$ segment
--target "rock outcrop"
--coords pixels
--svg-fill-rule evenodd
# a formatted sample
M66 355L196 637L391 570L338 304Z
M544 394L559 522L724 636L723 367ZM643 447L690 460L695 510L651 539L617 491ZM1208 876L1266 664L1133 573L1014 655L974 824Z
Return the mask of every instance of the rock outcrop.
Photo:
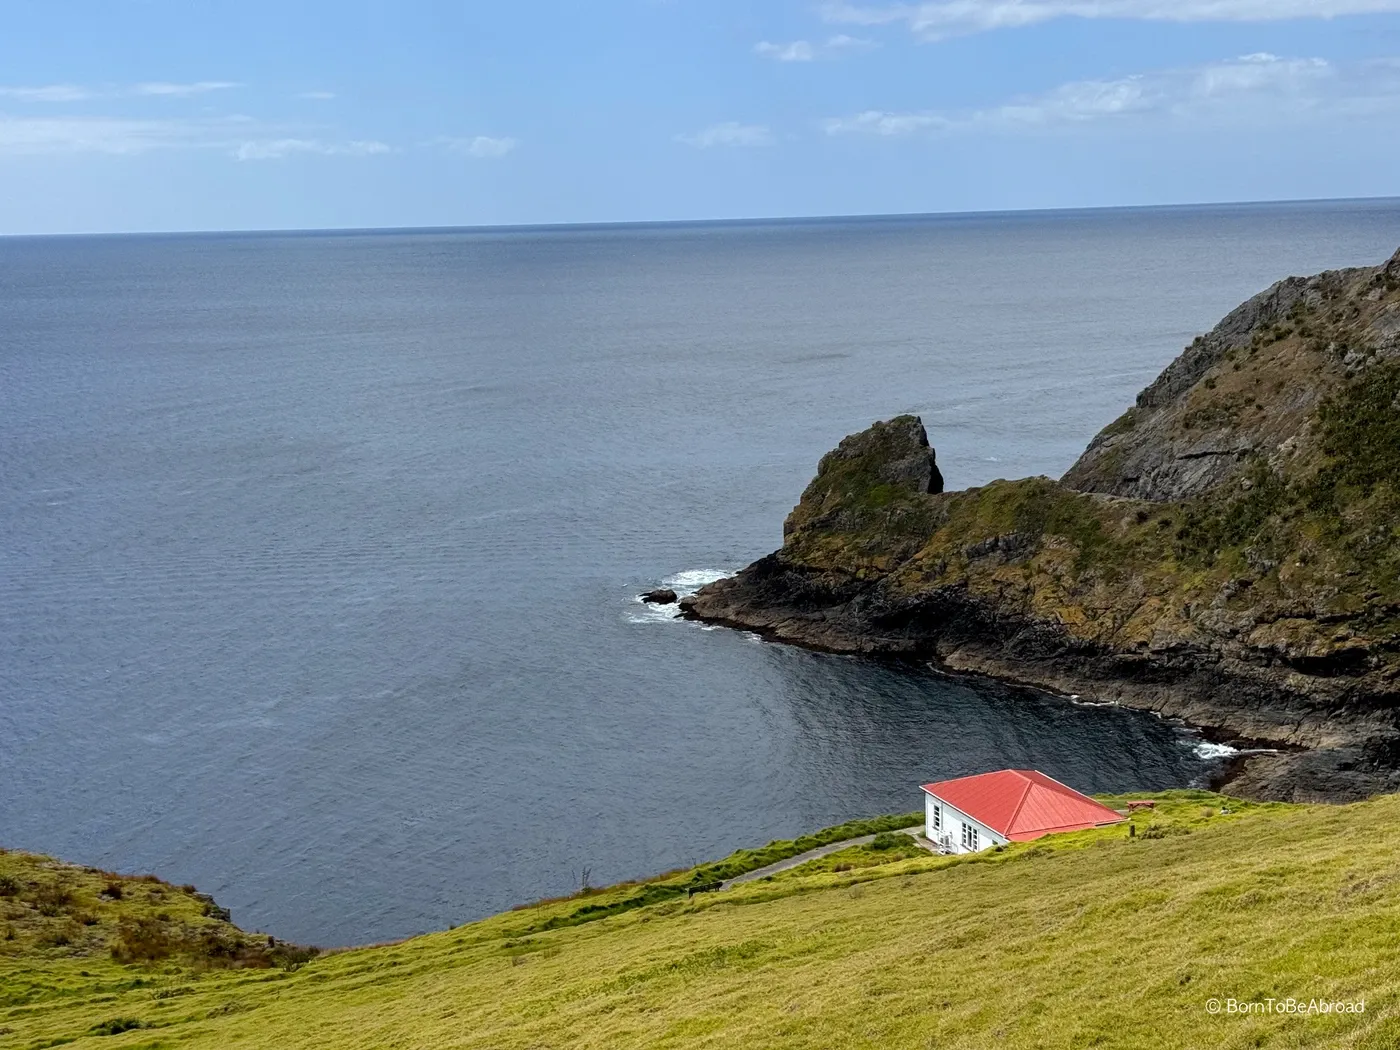
M946 492L920 420L905 415L848 438L827 456L785 525L783 549L681 601L685 615L756 630L778 639L836 651L903 656L1151 709L1285 751L1250 762L1236 787L1264 797L1343 799L1400 788L1400 503L1400 256L1399 252L1386 265L1285 280L1235 310L1171 364L1122 417L1099 434L1065 477L998 481L962 492Z

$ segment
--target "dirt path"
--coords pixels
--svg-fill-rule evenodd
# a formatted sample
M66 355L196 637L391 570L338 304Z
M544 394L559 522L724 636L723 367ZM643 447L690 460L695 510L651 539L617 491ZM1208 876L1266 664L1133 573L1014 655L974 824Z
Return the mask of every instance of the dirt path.
M807 862L850 847L867 844L877 837L873 834L831 843L737 876L722 883L720 890L726 890L733 886L752 881L793 868ZM923 829L920 825L893 832L907 834L914 838L916 843L931 852L936 852L935 848L921 837Z

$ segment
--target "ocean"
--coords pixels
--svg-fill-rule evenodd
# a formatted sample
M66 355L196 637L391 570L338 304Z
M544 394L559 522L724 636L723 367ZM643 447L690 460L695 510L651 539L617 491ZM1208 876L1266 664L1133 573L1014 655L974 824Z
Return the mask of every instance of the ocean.
M1086 791L1151 789L1205 782L1221 759L1191 732L1141 713L906 668L797 650L678 620L635 599L660 583L692 588L770 551L819 458L847 434L904 411L922 415L950 489L1032 474L1058 475L1196 333L1280 276L1379 262L1400 246L1400 201L1382 201L797 221L519 229L0 239L0 844L124 871L147 871L212 892L242 926L317 945L366 943L459 924L531 899L670 869L859 816L920 808L919 782L1005 766L1033 766Z

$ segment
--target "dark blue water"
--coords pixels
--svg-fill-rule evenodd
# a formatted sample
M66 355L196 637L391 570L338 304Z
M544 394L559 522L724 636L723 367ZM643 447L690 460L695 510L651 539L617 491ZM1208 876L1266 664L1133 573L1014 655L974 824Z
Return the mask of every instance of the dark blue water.
M1089 791L1188 784L1211 770L1190 737L1147 716L767 645L642 609L633 594L668 577L731 571L779 544L781 523L823 454L845 434L902 411L923 414L950 487L1062 469L1194 334L1277 276L1382 260L1400 244L1400 202L683 227L334 235L23 239L0 240L0 843L123 870L148 870L213 891L241 923L316 944L362 942L438 928L575 886L584 867L597 883L646 874L856 816L919 807L918 782L997 766L1032 765Z

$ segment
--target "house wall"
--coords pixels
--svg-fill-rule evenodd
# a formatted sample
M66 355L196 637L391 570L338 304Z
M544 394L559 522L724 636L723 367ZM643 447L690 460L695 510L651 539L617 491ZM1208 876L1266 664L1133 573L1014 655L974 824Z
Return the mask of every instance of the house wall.
M1007 839L990 828L930 793L925 792L925 836L935 843L942 844L946 842L950 851L954 853L976 852L962 846L962 825L969 824L978 831L978 851L1007 843ZM934 830L934 808L942 808L942 829Z

